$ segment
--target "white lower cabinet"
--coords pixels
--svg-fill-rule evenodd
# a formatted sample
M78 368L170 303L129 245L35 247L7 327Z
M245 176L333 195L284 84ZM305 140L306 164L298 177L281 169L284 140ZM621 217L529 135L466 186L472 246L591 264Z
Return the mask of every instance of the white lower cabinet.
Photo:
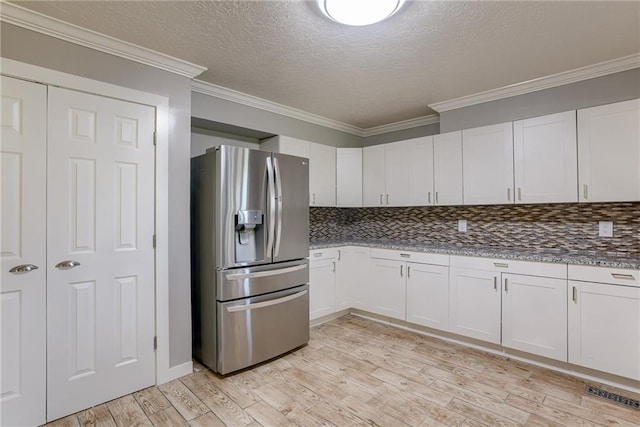
M396 319L405 320L406 300L406 282L405 280L406 268L405 262L385 259L371 259L371 278L368 285L369 293L369 311L381 315Z
M503 273L502 278L502 346L567 362L567 302L566 293L567 281L562 279Z
M337 258L335 249L326 250L311 251L310 255L309 272L309 302L310 320L334 313L336 305L336 268Z
M449 266L407 263L407 291L406 320L409 322L441 330L448 330L449 302Z
M368 305L366 302L369 265L369 248L357 247L343 247L338 249L338 259L336 277L336 311L344 310L353 307L361 309L367 309Z
M623 278L613 282L624 282L626 276L630 284L626 285L569 280L568 293L568 358L570 363L633 379L640 380L640 290L638 279L640 273L636 270L622 271L618 270L610 274ZM602 272L603 268L592 267L591 269ZM586 276L592 278L599 277L597 273ZM571 279L571 267L569 273Z
M452 268L450 270L449 330L454 333L484 341L500 344L501 340L501 293L499 289L500 272L461 268Z

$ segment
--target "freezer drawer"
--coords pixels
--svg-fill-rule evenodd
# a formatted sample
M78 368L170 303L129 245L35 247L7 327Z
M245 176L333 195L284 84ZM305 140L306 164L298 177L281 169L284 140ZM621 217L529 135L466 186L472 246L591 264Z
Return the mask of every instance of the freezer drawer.
M257 297L227 302L217 302L218 326L218 349L217 372L224 375L270 359L307 343L309 339L309 307L308 284L298 287Z
M235 299L251 297L287 289L297 286L307 284L309 280L308 263L306 259L268 265L218 271L216 295L216 300L224 302Z

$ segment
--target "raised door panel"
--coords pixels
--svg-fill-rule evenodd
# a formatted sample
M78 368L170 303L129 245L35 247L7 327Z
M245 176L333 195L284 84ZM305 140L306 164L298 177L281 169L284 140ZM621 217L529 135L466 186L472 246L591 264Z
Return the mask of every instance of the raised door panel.
M410 205L408 146L405 142L397 142L399 143L384 144L385 152L385 201L388 206L406 206Z
M310 320L334 313L336 304L336 260L321 260L317 261L311 261L309 267L309 300Z
M336 148L320 144L313 143L309 143L309 177L310 199L310 206L315 206L336 207Z
M385 205L385 149L384 145L378 145L363 148L363 206L376 207Z
M46 407L46 213L46 114L47 87L42 85L2 76L0 81L2 124L0 143L0 314L1 318L0 345L0 425L37 425L45 423Z
M47 307L47 418L52 420L153 384L155 380L154 331L154 256L152 240L154 229L154 158L153 135L155 124L155 110L151 107L50 87L49 94L47 181L47 201Z
M448 330L449 302L449 268L445 266L430 265L411 263L407 263L407 321L429 327L442 330Z
M462 131L457 131L433 136L434 151L434 201L436 205L463 205L463 175L462 142Z
M578 160L579 182L579 201L584 202L640 201L640 99L623 102L578 110Z
M468 205L479 204L506 204L514 202L513 157L513 141L512 122L476 128L462 131L463 147L463 178L464 204Z
M458 268L450 268L449 318L449 330L454 333L497 344L501 343L501 293L499 289L499 273L488 271Z
M405 141L407 146L409 198L409 205L420 206L432 205L434 203L433 184L433 136L428 136Z
M370 311L383 316L401 320L405 320L406 314L406 263L402 262L380 259L371 259L371 274L369 286Z
M362 184L362 148L337 148L336 156L337 160L336 187L336 199L338 207L361 207L363 191Z
M640 288L636 287L574 281L569 281L568 292L568 332L569 348L568 357L570 363L640 381Z
M509 274L502 273L502 342L503 346L566 362L567 358L567 305L566 280L541 277Z
M516 197L516 203L545 203L578 202L577 174L577 162L576 115L574 111L560 113L514 122L514 162Z

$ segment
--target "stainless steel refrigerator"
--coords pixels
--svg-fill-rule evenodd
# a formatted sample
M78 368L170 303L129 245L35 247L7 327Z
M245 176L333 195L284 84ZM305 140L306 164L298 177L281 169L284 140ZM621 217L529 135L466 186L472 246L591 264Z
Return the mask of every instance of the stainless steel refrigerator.
M308 219L308 159L230 146L221 146L191 160L191 240L193 347L195 357L212 370L223 375L262 362L305 344L309 340L308 257L309 244Z

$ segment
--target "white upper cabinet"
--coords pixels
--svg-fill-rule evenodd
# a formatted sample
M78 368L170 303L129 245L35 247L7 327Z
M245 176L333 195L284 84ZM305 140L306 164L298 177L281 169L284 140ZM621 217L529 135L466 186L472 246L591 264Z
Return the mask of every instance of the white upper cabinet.
M260 151L269 151L306 158L310 158L309 149L310 142L286 136L279 135L262 141L260 145Z
M431 199L433 203L428 204L445 205L463 205L463 179L462 146L462 131L456 131L448 133L433 136L433 181L434 193Z
M336 155L337 170L336 175L336 198L338 207L362 207L362 202L363 191L362 184L362 148L337 148Z
M513 141L512 122L502 124L480 127L462 131L463 143L463 174L464 204L506 204L514 202L513 159Z
M404 142L397 142L384 145L385 155L385 201L388 206L410 206L409 175L408 144Z
M419 206L432 205L434 201L433 186L433 136L428 136L405 141L408 166L408 182L409 192L408 205Z
M640 201L640 99L633 100L578 110L578 160L579 182L579 202Z
M513 122L516 203L542 203L577 202L577 159L576 118L575 111L560 113Z
M378 207L386 205L385 196L386 192L385 187L385 149L384 145L376 145L363 148L363 206Z
M336 148L321 144L309 143L309 166L310 206L336 206Z

